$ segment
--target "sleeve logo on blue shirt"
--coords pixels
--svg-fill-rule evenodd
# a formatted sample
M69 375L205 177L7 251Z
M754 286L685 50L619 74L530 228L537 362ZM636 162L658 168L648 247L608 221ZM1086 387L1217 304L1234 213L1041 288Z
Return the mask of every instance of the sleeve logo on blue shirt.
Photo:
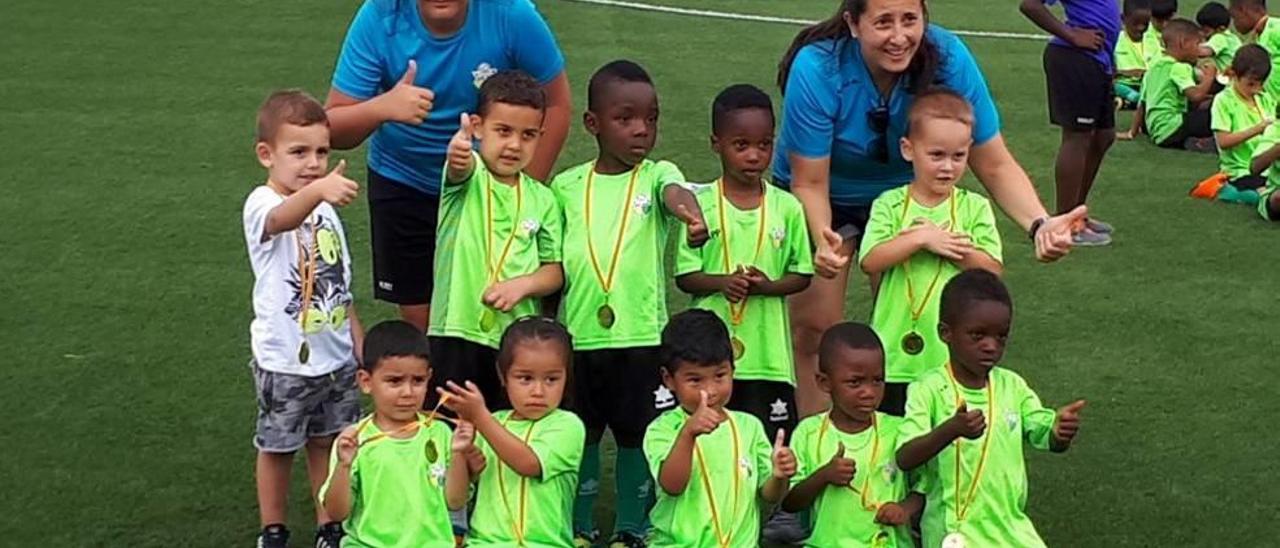
M473 77L473 83L476 88L479 89L487 79L497 73L497 69L493 68L489 63L482 62L471 73Z

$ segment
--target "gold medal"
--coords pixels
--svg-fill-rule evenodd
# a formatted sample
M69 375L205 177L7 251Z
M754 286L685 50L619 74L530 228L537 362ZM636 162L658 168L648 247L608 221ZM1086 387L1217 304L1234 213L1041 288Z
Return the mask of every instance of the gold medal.
M964 536L958 532L953 532L946 535L943 539L941 544L942 548L966 548L966 541Z
M745 346L742 340L735 335L731 339L731 345L734 359L738 360L742 358L745 352Z
M299 362L302 364L307 364L309 360L310 354L309 344L304 340L301 344L299 349L298 356Z
M878 548L886 546L889 544L890 536L888 532L880 529L871 539L871 546Z
M438 450L434 440L428 440L425 446L425 455L428 462L434 464L439 457Z
M479 326L481 330L487 332L493 330L496 325L496 315L492 309L486 307L482 313L479 320Z
M599 324L606 329L610 329L614 324L616 320L615 312L609 304L605 304L598 308L597 313L597 319Z
M913 330L903 337L901 344L903 351L907 354L913 356L920 354L924 350L925 342L922 336Z

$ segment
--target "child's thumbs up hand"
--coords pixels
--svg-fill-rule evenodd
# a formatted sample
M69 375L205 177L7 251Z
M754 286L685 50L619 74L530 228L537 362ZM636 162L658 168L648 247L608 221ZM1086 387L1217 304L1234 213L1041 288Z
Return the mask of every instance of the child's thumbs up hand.
M890 526L899 526L907 524L908 518L909 517L905 509L897 503L890 502L882 505L877 511L874 521L878 524Z
M789 479L795 475L797 471L797 462L794 453L786 444L786 434L784 429L778 429L775 437L775 441L771 458L773 471L773 478L778 479Z
M353 462L359 450L357 427L353 425L347 428L340 433L335 440L336 450L339 463L345 466L350 466Z
M1053 429L1053 436L1056 440L1065 444L1069 444L1074 438L1078 434L1080 422L1080 412L1086 405L1086 400L1079 400L1059 409L1057 413Z
M473 122L470 116L463 112L460 116L460 125L459 129L450 140L447 153L449 168L460 172L469 171L474 158L472 154L474 133Z
M986 426L985 418L981 410L968 410L966 403L961 403L953 417L948 420L952 430L957 437L963 437L969 439L975 439L982 436Z
M700 211L695 215L685 204L679 204L674 213L679 220L686 225L687 239L687 244L692 248L700 248L709 239L709 231Z
M856 463L853 459L845 457L846 448L842 442L838 444L837 450L830 461L824 466L820 472L827 483L831 485L842 486L849 485L853 480L856 474Z
M700 403L688 420L685 425L684 430L687 434L695 438L699 436L713 432L725 418L719 411L709 405L709 398L706 391L700 391Z
M314 182L320 194L322 200L336 206L343 207L352 202L358 194L359 184L345 176L346 160L340 160L336 167L324 177Z
M415 60L410 60L402 77L393 88L376 99L385 120L415 125L421 124L433 108L434 94L431 90L414 84L417 72L417 66Z

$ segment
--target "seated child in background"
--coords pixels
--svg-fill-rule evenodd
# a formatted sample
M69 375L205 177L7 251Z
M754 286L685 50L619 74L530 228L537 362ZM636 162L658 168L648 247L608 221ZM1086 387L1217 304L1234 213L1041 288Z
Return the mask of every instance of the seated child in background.
M884 394L885 355L880 339L868 325L848 322L835 325L825 332L820 343L818 385L831 396L832 406L829 412L804 419L792 435L791 444L797 460L797 474L792 479L792 489L782 504L785 511L798 512L814 507L811 517L812 534L804 544L809 547L822 548L844 545L873 546L888 548L913 546L908 525L924 504L922 494L908 491L907 480L894 461L901 419L876 411Z
M942 292L942 312L939 329L950 350L950 362L924 375L910 386L906 417L900 428L896 463L903 472L920 468L928 502L921 524L924 547L950 546L1000 546L1029 548L1045 546L1024 510L1028 491L1023 443L1057 452L1067 451L1079 428L1079 413L1086 403L1082 399L1055 411L1045 407L1019 374L998 365L1004 353L1013 313L1009 292L997 276L984 270L968 270L953 278Z
M1116 96L1121 99L1123 108L1136 108L1141 99L1141 82L1147 68L1147 56L1144 44L1144 36L1150 26L1151 14L1150 0L1124 0L1122 20L1123 30L1118 38L1114 54L1116 74L1114 87Z
M766 431L793 430L798 421L795 405L794 373L786 296L807 288L813 272L812 258L803 207L793 195L769 183L765 178L773 152L774 118L770 96L754 86L743 84L728 87L713 100L711 146L721 160L722 176L698 195L711 237L700 249L680 240L675 274L677 287L695 296L691 306L712 311L728 325L734 354L734 397L727 405L732 409L750 413L766 425Z
M506 407L504 391L493 365L500 335L516 318L539 314L539 297L555 292L562 286L561 253L562 216L552 190L522 172L539 144L546 107L545 93L535 79L519 71L504 71L491 75L480 87L476 115L462 114L460 128L449 144L440 197L438 239L435 258L436 283L433 289L428 332L438 383L473 381L496 409ZM473 150L473 140L479 140L478 155Z
M1252 42L1264 48L1268 53L1271 59L1273 74L1280 73L1280 21L1270 18L1267 13L1266 0L1230 0L1228 10L1237 32L1246 37L1252 37ZM1280 99L1280 77L1268 79L1264 90L1274 98Z
M964 173L972 138L973 111L967 100L951 91L935 90L918 95L910 110L907 131L901 142L901 155L913 164L914 178L910 184L884 192L872 204L869 221L859 254L862 269L876 281L876 296L870 322L885 343L887 387L880 411L902 417L908 382L946 362L946 349L938 335L936 289L962 270L978 267L1000 273L1002 248L990 202L981 195L956 186Z
M1262 90L1271 70L1270 60L1265 50L1259 46L1250 44L1239 49L1229 69L1231 85L1215 97L1212 108L1212 125L1219 150L1221 172L1227 176L1230 188L1224 187L1217 197L1227 201L1238 201L1243 198L1232 196L1240 191L1255 191L1265 185L1266 180L1263 176L1250 174L1250 165L1256 145L1264 131L1273 124L1277 105L1275 99ZM1245 200L1251 203L1254 198Z
M650 515L653 527L648 546L655 548L753 548L759 545L761 505L775 505L785 497L796 470L795 456L784 443L785 431L777 430L772 445L760 421L750 414L724 409L733 392L733 357L729 333L723 321L709 311L693 309L674 315L662 332L663 381L674 394L680 406L664 413L649 426L643 446L652 474L658 485L657 501Z
M1266 185L1259 192L1259 200L1257 206L1257 211L1262 218L1269 221L1280 221L1280 191L1280 170L1275 167L1276 163L1280 160L1280 126L1272 124L1254 144L1253 157L1250 164L1250 174L1265 177Z
M1212 64L1203 65L1205 76L1198 85L1195 76L1195 64L1199 58L1200 33L1197 24L1185 19L1175 19L1165 24L1163 35L1166 51L1150 64L1143 86L1146 128L1153 141L1162 148L1186 149L1201 152L1214 152L1210 110L1194 107L1212 98L1211 89L1215 83L1216 70Z
M459 431L471 427L480 438L452 449L462 455L479 450L474 465L450 467L450 473L463 481L477 482L476 497L466 546L493 546L565 547L573 545L572 512L585 436L583 422L573 413L559 409L570 373L573 346L566 328L552 319L529 315L509 325L502 337L496 363L513 409L490 413L481 390L470 380L463 387L451 382L439 391L445 405L459 416Z
M252 364L258 407L254 444L258 451L256 469L261 526L258 548L284 548L289 542L286 505L294 454L305 446L312 498L325 479L325 465L335 435L359 418L360 409L355 380L362 335L350 291L351 261L341 220L333 206L346 206L356 197L359 185L344 176L345 161L326 175L330 149L330 134L326 112L316 100L298 90L274 92L258 110L256 156L267 172L267 181L249 194L243 208L244 235L254 276L251 332ZM343 534L341 525L327 516L322 504L316 504L316 546L337 546Z
M455 444L464 444L474 433L464 422L455 434L433 414L420 414L431 375L427 338L414 326L402 321L386 321L370 329L365 340L363 362L357 376L361 391L371 396L374 410L367 418L350 427L337 437L329 463L329 474L318 496L333 519L345 519L346 546L453 548L455 542L448 511L466 506L469 485L464 474L446 472L454 466L467 467L468 457L446 449Z
M1150 25L1143 35L1143 49L1147 57L1148 64L1164 52L1164 43L1162 39L1165 24L1177 16L1178 6L1177 0L1150 0L1150 8L1151 12Z
M1217 84L1210 92L1216 94L1226 87L1229 82L1227 74L1236 52L1243 44L1240 38L1229 30L1232 21L1227 8L1218 2L1210 2L1202 7L1197 13L1196 21L1201 27L1201 31L1204 43L1201 47L1201 57L1212 59L1217 73Z

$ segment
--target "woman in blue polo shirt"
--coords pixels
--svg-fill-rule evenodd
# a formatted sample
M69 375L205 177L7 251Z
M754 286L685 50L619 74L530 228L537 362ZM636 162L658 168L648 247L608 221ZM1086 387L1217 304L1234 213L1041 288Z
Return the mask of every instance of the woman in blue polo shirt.
M914 95L932 85L946 86L967 98L976 112L969 166L1003 210L1032 236L1040 260L1055 260L1070 251L1072 224L1083 219L1084 207L1058 217L1048 216L1025 172L1009 152L1000 133L999 117L983 76L969 51L953 33L929 24L924 0L843 0L835 16L801 31L781 61L778 81L784 92L783 122L774 165L775 182L791 189L804 206L812 238L816 245L815 269L819 274L807 290L790 299L797 373L797 405L802 416L822 411L829 403L814 381L820 337L827 328L843 319L843 303L857 237L865 227L871 203L884 190L908 183L913 171L897 150L907 125L907 114Z
M542 83L548 97L543 137L527 172L543 181L549 174L567 136L571 104L563 57L547 24L529 0L366 0L350 24L334 73L326 106L334 148L354 148L368 139L368 189L373 255L375 298L400 305L402 318L426 330L432 286L439 189L448 142L458 129L460 113L475 111L480 83L499 70L518 68Z

